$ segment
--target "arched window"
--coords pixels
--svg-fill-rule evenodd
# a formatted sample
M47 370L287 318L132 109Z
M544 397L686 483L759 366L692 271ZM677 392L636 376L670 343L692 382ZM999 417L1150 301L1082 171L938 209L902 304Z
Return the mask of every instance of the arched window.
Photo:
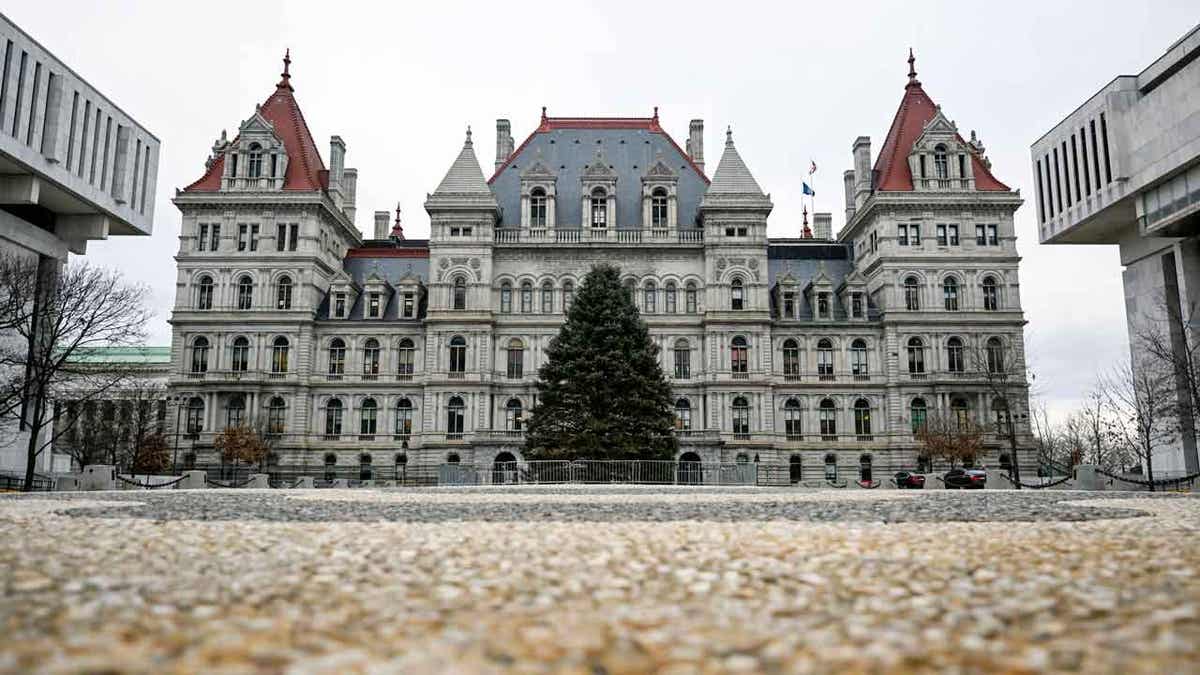
M872 482L873 474L872 468L873 464L873 459L872 455L868 453L865 453L860 456L859 462L860 468L860 481L867 483Z
M911 310L920 310L920 289L918 279L914 276L908 276L904 282L904 296L906 309Z
M783 372L786 379L798 379L800 374L800 352L798 342L790 338L785 340L782 347L783 363Z
M226 404L226 428L234 428L243 426L245 422L245 413L246 405L244 396L240 394L234 394L229 397Z
M943 283L943 287L944 307L946 311L957 311L959 308L959 290L957 281L953 278L946 278Z
M744 310L744 289L742 280L736 277L731 283L731 309L737 311Z
M956 397L951 400L951 406L952 418L955 420L956 428L963 431L970 423L970 415L968 403L965 398L960 397Z
M818 374L821 379L832 379L834 375L833 345L829 339L820 339L817 344L817 366Z
M748 372L748 346L746 338L742 336L735 336L731 342L731 371L735 377L745 377Z
M187 434L192 435L198 434L203 429L204 411L204 401L199 397L193 397L188 400L185 413L186 415L186 421L185 426Z
M530 282L526 281L521 284L520 295L521 313L532 313L533 288Z
M368 338L363 345L363 359L362 363L363 375L368 376L378 376L380 369L380 360L381 350L379 342L374 338Z
M869 361L866 341L861 339L856 339L851 344L850 352L851 370L853 376L861 378L869 377Z
M668 195L665 189L660 187L653 190L651 198L651 222L653 228L668 228Z
M789 482L794 485L800 483L803 477L802 464L802 459L800 455L791 455L789 459Z
M685 398L679 398L675 403L675 426L678 431L687 431L691 429L691 408L690 401Z
M289 342L287 338L282 336L278 336L273 340L272 347L272 359L271 364L272 373L280 374L288 372L289 364Z
M458 310L466 310L466 299L467 293L465 276L456 276L453 282L453 309Z
M992 402L992 410L994 418L995 432L998 435L1004 437L1008 435L1008 425L1009 421L1007 401L1002 398L995 398Z
M466 362L466 340L461 336L455 336L450 340L449 347L449 372L454 373L464 373Z
M747 400L740 396L733 399L731 408L732 418L732 430L735 435L749 435L749 406Z
M340 338L335 338L330 342L329 351L329 375L334 375L339 376L344 374L345 370L346 346L344 341Z
M235 372L243 372L248 371L250 342L246 337L240 336L235 338L232 344L230 369Z
M563 312L565 313L569 312L574 300L574 285L572 281L568 280L563 283L563 300L562 304Z
M506 403L505 410L505 431L511 433L518 433L522 431L523 425L522 413L523 409L522 403L519 399L513 398Z
M923 341L917 337L913 337L908 340L907 344L908 366L908 371L912 374L923 374L925 371L924 346Z
M749 455L745 453L738 453L735 458L735 462L739 464L745 464L749 463L750 459Z
M465 409L463 399L457 396L453 396L448 400L447 409L447 433L450 438L460 438L463 432L464 427Z
M280 435L285 432L286 404L283 398L279 397L272 397L268 403L267 432L270 435Z
M674 375L676 379L688 379L691 377L690 370L690 345L687 339L681 338L674 343Z
M192 346L191 373L203 373L207 372L208 366L208 357L210 345L209 340L205 337L201 336L194 339Z
M951 337L946 341L947 359L947 368L949 372L956 373L961 373L965 371L964 354L964 350L963 341L957 337Z
M508 281L502 283L500 290L500 309L501 313L512 313L512 286Z
M247 177L252 178L259 178L262 174L262 168L263 156L261 144L256 143L251 143L248 149Z
M990 337L986 343L986 355L988 372L992 374L1000 374L1005 372L1004 353L1003 342L997 337Z
M517 338L512 338L507 345L507 377L510 379L521 379L523 376L524 346L521 340Z
M794 398L789 398L784 405L784 417L785 431L786 435L789 440L798 440L802 438L802 421L801 405L798 399Z
M858 399L854 405L854 413L855 433L860 436L869 435L872 433L871 428L871 415L869 402L865 399Z
M948 178L947 150L945 145L939 143L934 149L934 167L935 177L940 180L944 180Z
M602 188L597 187L591 192L591 224L593 228L603 228L607 227L608 221L608 201L606 191Z
M459 464L461 460L458 453L448 453L446 461L449 464Z
M283 310L291 309L292 305L292 282L289 276L285 275L280 277L277 283L277 308Z
M360 409L360 435L374 435L377 430L377 416L378 410L376 401L372 398L367 398L362 403Z
M999 304L999 292L997 283L995 277L988 276L983 279L982 284L983 306L986 311L994 311L998 310Z
M644 300L643 313L656 313L657 288L656 285L653 281L648 281L645 286L644 291Z
M399 379L410 379L415 371L415 349L413 341L407 338L403 338L398 342L397 361L397 374Z
M401 398L397 403L396 407L395 428L395 435L404 438L408 437L412 434L413 418L413 403L407 398Z
M838 476L837 461L836 456L832 453L827 453L824 458L824 476L827 481L836 481Z
M698 309L698 295L697 288L694 282L688 282L685 288L685 309L686 313L691 314L697 313Z
M363 481L372 480L373 476L372 463L373 457L368 453L361 453L359 459L360 470L359 479Z
M666 313L673 314L677 312L677 290L675 282L667 282L664 289L664 308Z
M343 410L343 405L341 401L335 398L328 401L326 405L325 426L325 432L327 436L336 436L342 434Z
M533 228L545 228L547 225L547 196L545 190L539 186L530 191L530 226Z
M554 296L553 287L550 281L546 281L542 284L541 295L541 313L546 314L553 313L553 300Z
M925 427L927 416L927 404L923 398L914 398L910 405L910 420L913 433L916 433Z
M819 405L818 412L820 431L821 435L827 439L836 439L837 434L836 413L836 405L832 399L826 398L821 401Z
M240 310L248 310L252 308L253 300L253 281L249 275L243 275L239 280L237 286L237 308Z
M204 275L198 278L197 287L197 293L196 306L198 310L211 310L213 305L213 299L214 287L212 277L208 275Z

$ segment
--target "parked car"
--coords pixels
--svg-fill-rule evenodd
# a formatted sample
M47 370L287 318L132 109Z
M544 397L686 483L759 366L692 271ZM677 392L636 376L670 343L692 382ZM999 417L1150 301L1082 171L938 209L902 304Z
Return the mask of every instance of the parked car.
M897 488L902 489L924 489L925 481L925 475L914 473L907 471L901 471L894 474L894 478Z
M944 474L943 479L946 489L982 489L985 487L987 478L986 471L982 469L971 469L955 468Z

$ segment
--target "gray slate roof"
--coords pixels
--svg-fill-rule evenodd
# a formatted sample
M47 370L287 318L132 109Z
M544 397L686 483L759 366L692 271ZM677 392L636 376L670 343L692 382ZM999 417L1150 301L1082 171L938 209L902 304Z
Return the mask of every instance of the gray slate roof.
M725 147L708 191L709 195L722 195L765 196L761 188L740 156L733 142L731 131L727 130Z
M433 194L438 195L482 195L491 196L491 192L485 179L474 151L471 136L471 131L468 129L465 143L460 153Z

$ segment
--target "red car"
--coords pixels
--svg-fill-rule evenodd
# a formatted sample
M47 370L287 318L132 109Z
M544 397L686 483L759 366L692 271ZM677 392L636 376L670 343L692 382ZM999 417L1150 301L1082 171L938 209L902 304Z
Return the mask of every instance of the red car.
M985 470L979 469L969 469L955 468L946 473L943 478L946 489L984 489L986 484L987 475Z
M925 475L905 471L900 471L895 474L894 479L898 489L924 489L925 481Z

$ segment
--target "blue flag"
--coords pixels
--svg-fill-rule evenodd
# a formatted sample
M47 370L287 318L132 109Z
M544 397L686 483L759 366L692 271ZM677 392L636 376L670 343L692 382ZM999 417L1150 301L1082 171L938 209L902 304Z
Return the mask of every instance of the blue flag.
M815 196L815 191L809 186L807 182L803 182L803 188L802 195Z

